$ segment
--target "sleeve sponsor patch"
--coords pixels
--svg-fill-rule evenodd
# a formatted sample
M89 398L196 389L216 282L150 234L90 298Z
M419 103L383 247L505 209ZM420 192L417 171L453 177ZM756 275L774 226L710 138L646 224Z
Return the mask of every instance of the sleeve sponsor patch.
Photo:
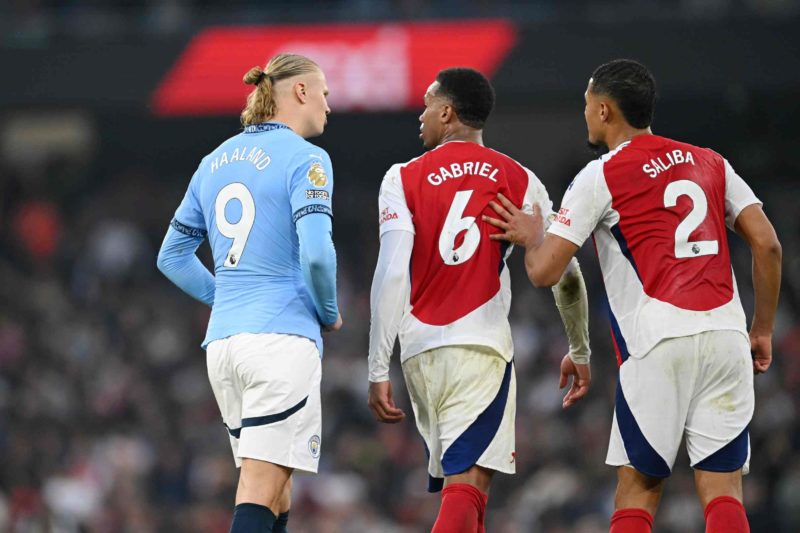
M391 208L387 207L380 211L379 220L379 225L389 221L398 219L398 214L390 209Z
M310 183L315 187L325 187L328 182L328 177L325 172L324 168L322 164L318 162L315 162L311 164L307 173L307 177Z
M332 218L333 214L331 208L327 206L323 205L315 204L311 204L301 208L294 212L292 219L295 224L300 218L310 214L319 213L326 214Z
M311 190L305 190L305 198L309 200L315 199L329 201L331 196L327 190L319 190L313 189Z
M570 210L562 207L559 210L557 214L551 214L551 220L569 227L571 226L571 219Z

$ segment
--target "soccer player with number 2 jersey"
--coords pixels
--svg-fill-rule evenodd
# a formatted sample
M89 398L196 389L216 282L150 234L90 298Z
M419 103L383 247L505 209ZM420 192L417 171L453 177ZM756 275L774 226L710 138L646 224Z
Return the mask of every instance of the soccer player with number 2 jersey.
M513 362L513 348L508 317L511 296L506 262L512 246L489 239L497 230L480 218L500 192L530 211L536 203L548 212L551 204L544 186L532 172L507 156L483 146L482 129L494 105L494 91L485 76L472 69L454 68L441 71L424 95L425 109L420 117L422 142L429 151L416 159L391 167L383 180L379 197L380 251L371 293L372 319L369 352L369 405L379 422L397 423L406 415L394 405L388 367L396 336L400 337L402 366L417 424L429 454L430 492L442 490L442 503L433 533L484 532L484 513L493 472L515 473L514 425L516 384ZM590 382L586 292L577 262L572 261L554 292L569 337L570 351L561 362L561 387L573 376L572 386L563 400L565 408L585 396Z
M656 85L647 68L631 60L616 60L597 67L587 85L585 114L590 144L607 147L609 152L586 166L567 189L555 222L545 229L543 218L550 208L546 204L530 215L517 208L519 201L504 195L495 209L501 218L484 218L504 232L492 238L525 246L526 271L535 286L549 286L557 281L579 247L591 236L599 259L608 300L612 334L619 366L619 379L607 463L617 467L618 481L611 533L650 533L665 480L670 474L681 441L684 436L708 533L740 533L750 531L742 500L742 476L749 468L750 450L748 428L754 409L753 374L767 371L772 359L771 343L781 276L781 246L755 194L724 158L712 150L654 135L651 131ZM754 316L748 333L730 258L725 227L735 230L749 245L753 254Z

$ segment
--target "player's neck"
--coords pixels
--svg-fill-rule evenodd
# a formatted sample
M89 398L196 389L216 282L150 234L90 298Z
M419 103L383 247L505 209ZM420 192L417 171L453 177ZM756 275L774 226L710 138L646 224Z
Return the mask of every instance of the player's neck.
M614 131L609 131L606 140L609 151L612 151L625 142L629 141L636 137L641 135L652 134L650 127L642 129L636 128L627 125Z
M303 126L303 122L300 117L289 113L284 113L278 112L267 121L270 122L276 122L284 124L297 134L304 138L306 138Z
M472 142L483 146L482 130L471 128L463 125L459 125L446 133L439 144L443 144L450 141L455 141Z

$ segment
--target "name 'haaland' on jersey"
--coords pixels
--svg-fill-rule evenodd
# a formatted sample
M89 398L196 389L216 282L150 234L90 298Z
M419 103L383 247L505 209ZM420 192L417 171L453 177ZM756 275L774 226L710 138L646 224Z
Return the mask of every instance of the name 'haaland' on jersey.
M667 170L673 166L686 163L690 163L695 166L694 159L692 153L688 151L684 152L678 149L676 149L650 160L650 164L644 164L642 168L643 172L647 173L651 178L655 178L659 174ZM666 162L662 161L662 156L668 161Z
M449 179L454 179L459 178L465 175L478 175L487 178L494 182L497 181L495 177L499 170L489 163L485 162L475 161L474 162L452 163L448 167L440 166L438 173L430 173L427 178L428 182L435 186L437 186Z
M227 150L213 160L211 164L211 172L213 173L221 167L232 162L243 161L249 162L255 166L257 170L262 171L270 164L271 158L260 148L254 146L246 156L247 146L235 148L229 157Z

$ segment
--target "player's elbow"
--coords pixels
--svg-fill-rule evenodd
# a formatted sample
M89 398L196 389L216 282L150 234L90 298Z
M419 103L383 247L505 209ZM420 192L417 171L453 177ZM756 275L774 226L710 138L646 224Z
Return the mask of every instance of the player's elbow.
M772 234L753 242L753 254L761 258L778 262L782 261L782 247L777 235L773 232Z
M168 254L165 253L163 249L159 251L156 261L156 265L159 271L163 273L164 275L168 275L170 268L170 262Z
M335 251L324 246L312 246L303 247L304 260L309 272L313 276L322 276L332 268L335 268Z
M553 290L557 292L558 300L566 304L570 304L580 299L582 284L582 276L577 266L577 262L575 262L575 268L567 268L557 283L554 285Z
M561 274L551 270L534 265L534 266L527 268L528 278L535 287L540 288L551 287L557 284L561 278Z

